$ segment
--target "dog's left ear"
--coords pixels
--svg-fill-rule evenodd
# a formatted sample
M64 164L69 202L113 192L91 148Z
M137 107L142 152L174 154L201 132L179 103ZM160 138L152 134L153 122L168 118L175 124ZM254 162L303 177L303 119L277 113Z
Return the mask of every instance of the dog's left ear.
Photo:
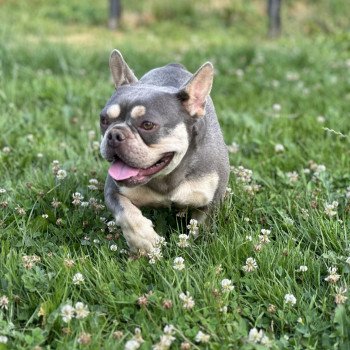
M213 65L209 62L204 63L197 71L185 85L178 93L177 96L182 102L184 106L188 112L191 116L202 117L205 115L205 110L206 100L210 93L212 87L214 72Z
M111 71L112 76L116 89L121 85L130 84L138 81L138 80L134 74L125 61L122 55L117 49L113 50L110 56L109 62L109 66Z

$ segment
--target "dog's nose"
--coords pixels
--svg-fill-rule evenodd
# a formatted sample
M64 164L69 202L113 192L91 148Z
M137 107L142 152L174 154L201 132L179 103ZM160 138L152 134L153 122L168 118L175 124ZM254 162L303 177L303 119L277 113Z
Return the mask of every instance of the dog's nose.
M107 136L107 142L110 147L114 147L118 145L119 143L123 142L126 138L122 131L118 129L114 129L110 130Z

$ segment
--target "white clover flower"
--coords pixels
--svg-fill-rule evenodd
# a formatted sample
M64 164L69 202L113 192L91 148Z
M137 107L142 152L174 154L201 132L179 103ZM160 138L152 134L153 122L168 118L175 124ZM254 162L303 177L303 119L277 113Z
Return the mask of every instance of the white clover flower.
M175 332L175 328L174 326L170 324L171 325L166 325L163 330L164 333L166 334L173 335Z
M135 333L132 339L127 341L125 345L124 350L135 350L139 348L142 344L144 341L141 334L141 330L139 328L135 328Z
M73 284L78 285L84 283L84 279L85 280L83 275L82 274L78 272L79 273L76 273L73 277Z
M188 246L190 245L188 241L189 239L189 235L184 234L180 234L179 237L179 243L178 241L177 245L182 248L190 247Z
M251 272L257 269L258 269L258 267L257 263L255 259L251 257L250 257L246 259L246 265L245 265L242 267L243 271L247 272Z
M160 340L157 344L153 345L152 349L155 350L169 350L172 344L176 339L174 336L165 334L161 336Z
M74 319L74 309L71 305L67 304L67 305L62 306L61 311L62 320L66 323L70 322L73 317Z
M324 116L317 116L316 121L317 119L317 122L321 124L325 123L326 119Z
M7 146L5 146L4 148L3 146L2 152L6 154L10 153L11 152L11 148Z
M296 304L297 300L293 294L286 294L284 298L285 305L286 304L292 305L292 306Z
M221 313L226 314L228 311L228 306L224 305L226 306L224 306L220 308L220 312L223 312Z
M325 282L326 281L330 283L333 284L337 283L341 276L342 275L337 274L337 267L331 267L329 268L328 269L329 275L325 278Z
M189 223L189 225L187 225L187 229L189 230L189 234L193 234L191 235L196 236L198 233L199 228L198 227L198 221L194 219L191 219Z
M245 74L243 70L241 69L236 69L235 73L238 78L243 78L244 74Z
M37 153L37 158L41 159L42 157L43 159L43 153Z
M118 246L114 244L110 246L110 250L113 251L117 251L118 247Z
M237 181L242 183L247 184L251 183L253 174L252 170L244 168L243 166L240 166L236 167L231 167L231 168L237 179Z
M72 204L76 206L80 205L82 201L84 198L81 193L77 192L76 192L72 194L72 198L73 198Z
M93 191L97 191L98 189L99 188L95 185L90 185L86 186L89 187L87 188Z
M187 290L185 295L185 293L181 293L179 296L179 297L183 302L183 308L186 309L190 310L191 309L195 306L195 302L192 297L188 291Z
M144 342L143 337L142 339L141 329L137 327L136 329L135 327L134 335L133 339L137 340L140 344Z
M336 287L335 303L339 305L340 304L344 304L348 298L345 294L347 293L347 288L343 287Z
M166 350L171 348L172 343L177 339L173 336L175 332L175 329L173 325L166 325L164 328L164 335L162 335L159 342L152 347L153 349L154 350Z
M42 214L42 216L41 214L42 218L47 219L49 217L48 214Z
M134 339L130 339L132 340L128 340L125 344L124 350L136 350L140 348L141 344L142 343L140 343L136 340Z
M5 194L7 192L6 189L2 188L0 188L0 194Z
M291 183L293 183L297 182L299 178L299 174L295 171L291 172L287 172L286 175Z
M268 346L272 345L271 344L271 342L267 335L263 334L263 335L260 341L260 344Z
M162 253L161 248L157 247L154 247L148 255L149 259L150 259L149 262L151 264L155 264L156 262L157 261L161 260L163 256Z
M158 237L156 240L156 246L160 248L160 247L165 246L166 246L167 243L164 237Z
M197 335L195 337L195 341L199 343L208 343L210 339L210 335L206 334L201 331L198 331Z
M184 260L182 257L177 257L174 259L173 268L176 270L181 270L185 269L185 265Z
M34 141L34 135L33 134L30 134L26 135L26 137L27 141L32 142Z
M274 103L276 104L273 104L272 108L274 112L278 113L279 112L283 109L282 108L280 104Z
M75 305L75 316L77 319L81 319L86 318L89 314L88 306L83 304L82 302L77 302Z
M61 169L59 170L58 170L56 174L56 178L59 180L62 180L66 178L67 176L67 172L65 170Z
M229 279L223 279L221 282L222 292L227 293L233 290L234 288L233 284L232 286L232 281Z
M88 130L88 137L90 141L94 140L96 136L96 132L94 130L90 130L89 132Z
M5 295L4 295L0 297L0 309L4 309L7 310L8 308L9 300L7 296Z
M276 153L281 153L285 151L285 147L281 144L276 144L274 148Z
M261 186L257 184L249 184L251 185L246 185L243 187L246 192L251 196L253 196L260 190Z
M96 151L100 149L100 143L98 141L93 141L92 144L93 151L94 150Z
M259 239L261 244L266 244L270 242L269 236L271 232L270 230L266 229L261 229L261 235L259 235Z
M8 340L8 337L6 336L0 335L0 344L7 344Z
M332 217L336 215L337 213L336 209L338 206L338 202L336 201L334 201L330 204L325 204L325 208L324 212L327 216Z
M251 235L247 235L246 238L247 241L252 241L253 239Z
M90 333L82 332L79 336L77 340L78 343L83 345L87 345L90 344L91 340L91 335Z
M263 337L263 332L262 330L258 331L258 329L254 327L249 332L248 337L248 341L255 344L261 343L260 342Z
M64 260L64 265L69 268L73 267L75 263L76 262L72 259L67 258L65 259Z
M326 166L322 165L323 164L319 165L316 164L315 173L314 171L314 176L319 177L321 174L322 173L326 171Z
M301 208L301 214L304 219L310 218L308 217L310 216L308 210L305 208Z
M308 267L304 265L302 265L300 266L298 271L300 272L304 272L308 271Z
M234 192L233 192L232 188L228 187L226 187L226 194L231 195L233 195Z
M294 220L288 216L285 216L284 219L284 223L289 226L295 225L294 224Z
M227 146L229 152L233 154L235 154L239 152L240 148L239 144L235 143L237 142L232 142L231 144Z

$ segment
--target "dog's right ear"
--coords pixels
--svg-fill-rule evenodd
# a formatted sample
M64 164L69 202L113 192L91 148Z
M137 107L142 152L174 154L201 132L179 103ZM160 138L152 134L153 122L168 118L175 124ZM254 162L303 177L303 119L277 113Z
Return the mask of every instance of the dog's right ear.
M138 80L134 74L125 61L122 55L119 51L115 49L111 53L109 61L109 65L116 90L119 86L134 83L138 81Z

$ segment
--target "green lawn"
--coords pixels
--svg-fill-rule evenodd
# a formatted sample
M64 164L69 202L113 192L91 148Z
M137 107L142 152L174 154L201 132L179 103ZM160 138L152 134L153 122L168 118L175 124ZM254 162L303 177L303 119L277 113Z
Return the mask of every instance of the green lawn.
M350 349L350 276L350 36L347 9L341 1L306 2L309 6L298 12L290 0L285 2L285 35L276 42L265 39L265 23L258 2L237 1L236 5L211 8L201 6L201 1L170 3L152 0L149 7L134 0L125 5L125 18L121 31L112 33L105 29L105 6L89 1L12 1L0 2L0 243L0 349L135 349L140 345L140 349L166 349L167 343L173 349ZM214 63L216 74L212 95L230 152L232 171L227 198L213 216L210 227L201 230L197 240L190 238L188 247L179 246L179 234L188 234L188 220L167 209L144 211L167 242L161 259L152 264L146 258L132 259L118 228L109 223L113 218L103 205L103 186L108 166L99 154L99 113L113 91L108 65L109 52L118 47L139 78L151 68L171 62L180 62L193 72L208 59ZM184 259L185 269L174 269L174 261L178 256Z

